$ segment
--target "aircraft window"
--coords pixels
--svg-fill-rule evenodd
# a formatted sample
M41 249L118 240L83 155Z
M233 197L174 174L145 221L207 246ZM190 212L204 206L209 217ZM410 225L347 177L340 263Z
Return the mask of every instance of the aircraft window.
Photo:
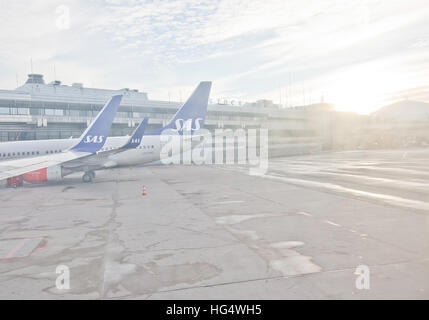
M30 155L30 152L27 152L27 155Z
M37 156L39 153L39 151L36 151Z
M13 153L13 156L15 156L15 153Z
M46 155L47 154L50 152L46 151Z
M17 155L20 156L20 152L18 152Z
M34 155L34 151L30 153L32 154L33 155Z
M152 150L154 147L154 145L152 145Z

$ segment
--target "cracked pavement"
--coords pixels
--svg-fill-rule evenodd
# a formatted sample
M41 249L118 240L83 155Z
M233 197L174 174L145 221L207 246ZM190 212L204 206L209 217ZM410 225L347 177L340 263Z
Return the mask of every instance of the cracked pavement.
M400 151L358 151L273 159L266 175L262 177L250 176L246 167L188 166L153 166L115 169L97 173L96 181L91 184L81 183L80 175L72 175L60 183L0 190L1 209L0 218L0 298L83 299L282 299L295 298L322 299L429 298L429 214L426 209L429 204L427 151L408 151L405 159ZM370 267L370 290L357 290L355 270L360 264ZM70 290L56 289L56 267L61 264L70 267ZM147 187L148 196L140 195L143 184Z

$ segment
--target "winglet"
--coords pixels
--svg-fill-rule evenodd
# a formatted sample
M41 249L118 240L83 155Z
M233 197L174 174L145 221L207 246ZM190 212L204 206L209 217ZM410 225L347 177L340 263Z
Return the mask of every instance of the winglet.
M111 128L112 123L121 101L123 95L115 95L108 101L91 124L80 137L78 143L70 149L75 151L95 153L102 148L105 142Z
M147 126L149 118L145 117L143 120L137 127L128 141L121 149L131 149L135 148L139 145L140 145L142 138Z

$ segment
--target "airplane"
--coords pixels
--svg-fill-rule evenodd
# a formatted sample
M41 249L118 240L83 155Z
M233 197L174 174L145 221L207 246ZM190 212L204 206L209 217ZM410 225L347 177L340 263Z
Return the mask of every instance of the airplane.
M0 180L8 179L8 185L15 187L21 185L26 178L26 174L38 174L42 178L47 180L49 176L56 175L62 164L70 161L84 158L94 154L101 149L107 140L107 136L111 128L112 123L121 101L123 95L115 95L108 101L88 128L82 134L76 143L61 153L50 154L28 158L19 159L4 161L0 163Z
M209 81L202 81L187 100L168 123L163 127L144 134L139 144L132 148L121 149L127 142L129 140L129 136L115 137L108 137L105 142L104 146L100 149L99 155L87 159L96 163L93 166L89 165L86 169L84 164L78 169L84 172L82 179L85 182L90 182L95 176L94 170L100 170L114 167L138 165L153 162L159 160L163 143L160 135L166 132L177 135L184 135L188 133L198 133L200 129L204 128L205 119L207 111L208 101L212 83ZM11 158L15 157L24 159L32 156L58 154L68 149L77 143L77 139L57 139L51 140L17 141L0 143L0 159ZM34 178L31 182L42 182L62 180L68 174L67 165L61 164L56 167L56 174L44 177L41 179ZM122 152L113 152L103 155L103 152L116 150L120 148ZM6 161L0 161L0 174L2 171L2 164ZM41 168L48 171L53 169L47 168Z

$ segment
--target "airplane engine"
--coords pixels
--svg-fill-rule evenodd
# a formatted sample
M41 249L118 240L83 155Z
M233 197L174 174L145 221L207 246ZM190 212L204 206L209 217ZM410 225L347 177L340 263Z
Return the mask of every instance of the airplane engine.
M59 181L63 179L63 174L61 166L52 166L54 167L49 167L41 169L26 173L23 176L25 181L31 183L40 183L50 181Z

